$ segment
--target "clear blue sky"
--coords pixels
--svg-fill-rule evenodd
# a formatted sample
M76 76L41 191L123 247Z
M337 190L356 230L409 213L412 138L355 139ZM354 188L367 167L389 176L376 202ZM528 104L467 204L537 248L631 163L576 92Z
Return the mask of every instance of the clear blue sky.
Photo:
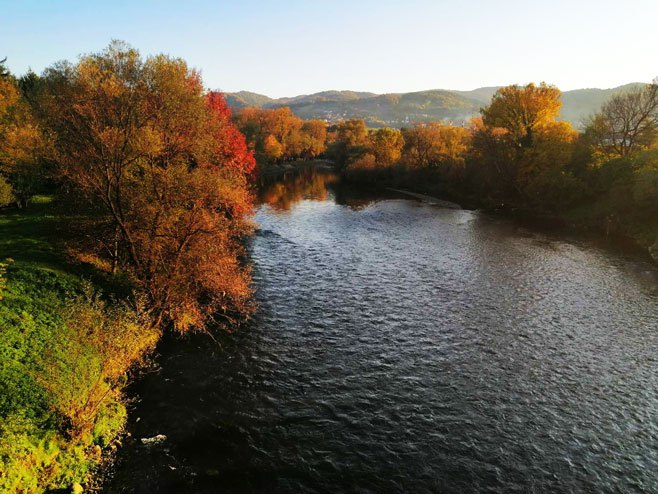
M545 81L558 85L563 90L585 87L611 87L634 81L649 81L658 75L658 0L540 0L394 0L284 0L276 1L254 0L219 1L203 0L116 0L110 1L0 0L0 58L7 56L9 69L20 75L30 67L38 72L59 59L75 60L79 54L100 51L114 38L127 41L144 54L165 53L182 57L201 71L207 87L229 91L244 89L278 97L331 89L348 89L379 92L402 92L435 88L468 89L483 86Z

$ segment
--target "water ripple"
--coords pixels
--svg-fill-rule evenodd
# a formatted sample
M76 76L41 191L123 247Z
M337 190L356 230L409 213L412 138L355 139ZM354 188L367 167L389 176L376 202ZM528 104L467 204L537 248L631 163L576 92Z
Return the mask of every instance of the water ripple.
M658 492L658 315L657 270L641 260L520 228L512 223L469 211L443 210L405 200L382 201L356 210L328 201L303 201L285 213L262 207L256 216L261 228L251 247L260 309L252 328L223 338L221 352L202 336L163 345L160 371L139 383L142 401L134 411L143 418L134 425L137 437L164 432L170 439L164 450L128 446L108 492L315 492L327 493L438 492L540 493L559 492Z

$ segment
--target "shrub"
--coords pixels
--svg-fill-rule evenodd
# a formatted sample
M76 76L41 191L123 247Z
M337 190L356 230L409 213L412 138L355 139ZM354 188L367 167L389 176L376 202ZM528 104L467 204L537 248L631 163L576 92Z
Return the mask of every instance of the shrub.
M12 203L15 199L11 185L7 182L5 178L0 175L0 207L8 205Z

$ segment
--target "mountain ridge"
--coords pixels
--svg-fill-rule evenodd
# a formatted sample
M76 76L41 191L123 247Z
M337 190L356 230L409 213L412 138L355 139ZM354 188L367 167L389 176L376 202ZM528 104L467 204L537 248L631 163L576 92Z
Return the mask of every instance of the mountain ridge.
M228 92L224 93L229 105L235 112L247 107L270 108L289 107L295 114L304 119L320 119L332 122L348 118L363 118L371 127L402 127L417 122L425 122L435 120L449 121L456 124L462 124L479 113L480 108L488 104L495 93L501 86L490 86L466 90L433 89L401 93L375 93L345 90L330 90L288 97L274 98L248 91ZM563 106L559 118L570 122L577 127L582 127L589 116L598 111L602 104L616 93L628 90L643 84L635 82L612 88L586 88L564 91L562 95Z

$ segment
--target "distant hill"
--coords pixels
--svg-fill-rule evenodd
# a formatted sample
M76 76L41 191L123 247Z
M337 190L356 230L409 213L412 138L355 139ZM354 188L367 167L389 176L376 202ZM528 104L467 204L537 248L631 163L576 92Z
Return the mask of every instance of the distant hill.
M234 110L240 110L247 107L257 107L261 108L276 100L260 94L246 91L239 91L241 92L229 93L225 93L226 99L229 106Z
M642 83L631 83L619 87L608 89L600 89L594 88L573 90L564 92L562 96L563 106L561 112L561 118L572 123L578 127L585 122L587 118L600 109L602 105L616 93L630 90L645 85Z
M281 105L296 105L311 104L331 102L344 102L357 100L377 96L375 93L364 92L344 91L329 90L309 95L304 95L286 98L280 98L276 100L276 104Z
M226 93L227 101L230 107L237 111L250 106L264 108L290 107L295 114L304 119L321 119L332 122L348 118L363 118L371 127L404 127L416 122L423 122L441 120L459 124L478 114L481 107L487 105L499 87L484 87L468 91L448 90L438 89L406 93L374 94L376 93L331 90L313 94L274 99L260 94L244 91L233 93ZM633 83L609 89L581 89L563 92L562 97L563 105L560 117L578 127L582 126L588 117L599 109L604 102L617 92L621 92L636 87L642 83Z

